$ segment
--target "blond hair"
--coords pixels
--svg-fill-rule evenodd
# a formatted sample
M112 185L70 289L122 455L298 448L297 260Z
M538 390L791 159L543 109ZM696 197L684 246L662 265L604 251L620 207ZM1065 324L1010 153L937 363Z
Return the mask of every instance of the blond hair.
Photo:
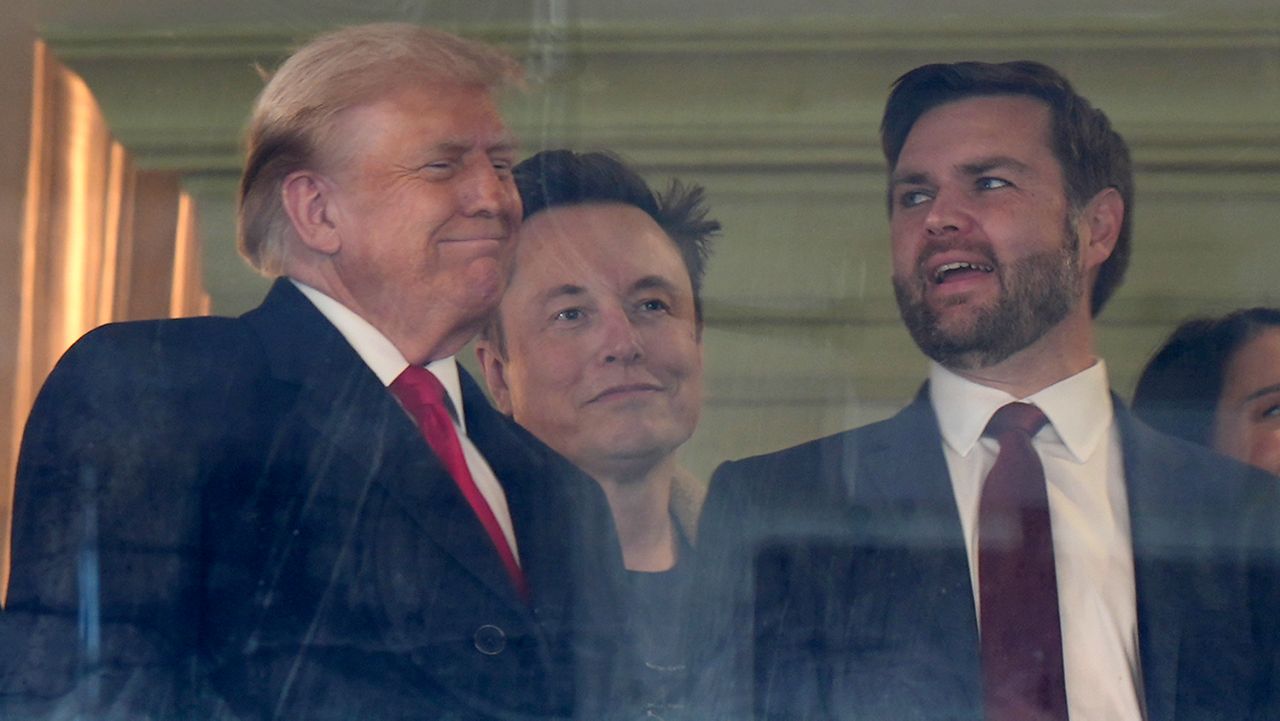
M335 116L341 111L391 93L407 86L423 84L466 86L496 89L519 83L523 75L519 65L511 56L491 46L430 28L404 23L378 23L345 28L316 37L297 51L279 67L255 101L246 136L247 156L240 186L238 209L238 248L249 264L268 277L283 274L286 240L293 231L281 200L281 185L288 174L316 165L320 153L329 149Z

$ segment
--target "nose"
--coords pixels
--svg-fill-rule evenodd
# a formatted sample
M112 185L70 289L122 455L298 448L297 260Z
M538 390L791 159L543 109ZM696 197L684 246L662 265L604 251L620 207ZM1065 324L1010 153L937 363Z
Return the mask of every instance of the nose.
M964 197L959 193L939 190L930 202L928 212L925 218L925 231L932 236L940 236L952 234L963 234L971 228L973 221L970 209Z
M619 307L602 313L601 319L602 331L602 340L600 356L602 362L606 364L632 364L641 360L644 356L643 342L631 318Z
M519 199L509 172L500 171L486 160L477 163L468 175L461 191L464 213L469 216L518 218L520 214Z

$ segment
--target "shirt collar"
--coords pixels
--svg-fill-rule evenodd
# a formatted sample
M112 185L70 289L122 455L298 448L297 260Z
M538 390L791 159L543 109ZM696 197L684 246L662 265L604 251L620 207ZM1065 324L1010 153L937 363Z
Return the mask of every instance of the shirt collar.
M303 293L343 336L369 368L375 373L384 386L388 386L410 364L390 340L365 319L332 297L291 277L291 281ZM436 376L444 387L457 413L457 419L460 427L465 429L465 419L461 397L460 379L455 357L449 356L429 363L424 367Z
M1021 401L1035 405L1044 412L1050 423L1041 433L1052 433L1080 463L1092 456L1107 435L1114 416L1104 361L1100 359L1088 368L1022 399L1017 398L1003 391L967 380L936 363L930 365L930 398L935 410L944 441L961 456L968 456L996 410L1007 403Z

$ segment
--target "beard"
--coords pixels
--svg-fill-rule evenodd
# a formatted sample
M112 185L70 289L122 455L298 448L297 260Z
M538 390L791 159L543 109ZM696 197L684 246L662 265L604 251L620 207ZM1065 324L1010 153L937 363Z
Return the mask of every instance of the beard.
M913 340L925 355L947 368L969 370L995 365L1035 342L1066 317L1081 299L1084 280L1078 257L1078 236L1068 220L1061 247L1029 256L996 268L1000 287L999 297L988 306L975 309L973 317L959 327L944 327L940 314L925 301L925 290L933 281L926 277L923 262L917 263L915 275L905 278L894 275L893 284L901 316Z

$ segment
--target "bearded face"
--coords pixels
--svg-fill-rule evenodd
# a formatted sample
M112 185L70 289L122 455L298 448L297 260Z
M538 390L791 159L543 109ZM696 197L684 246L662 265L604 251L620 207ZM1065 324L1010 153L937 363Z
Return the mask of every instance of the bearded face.
M964 370L986 367L1000 362L1033 343L1066 317L1082 296L1084 279L1078 258L1078 238L1071 223L1066 221L1060 248L1029 255L1003 264L992 258L989 262L959 264L937 271L928 260L943 251L931 245L925 247L914 273L905 277L896 274L892 282L902 318L915 343L930 358L947 367ZM994 275L999 287L996 296L984 304L963 296L952 296L935 305L926 300L930 285L949 282L948 276L959 273L988 273ZM979 252L988 256L993 255L989 249ZM961 312L962 305L969 305L968 312Z

